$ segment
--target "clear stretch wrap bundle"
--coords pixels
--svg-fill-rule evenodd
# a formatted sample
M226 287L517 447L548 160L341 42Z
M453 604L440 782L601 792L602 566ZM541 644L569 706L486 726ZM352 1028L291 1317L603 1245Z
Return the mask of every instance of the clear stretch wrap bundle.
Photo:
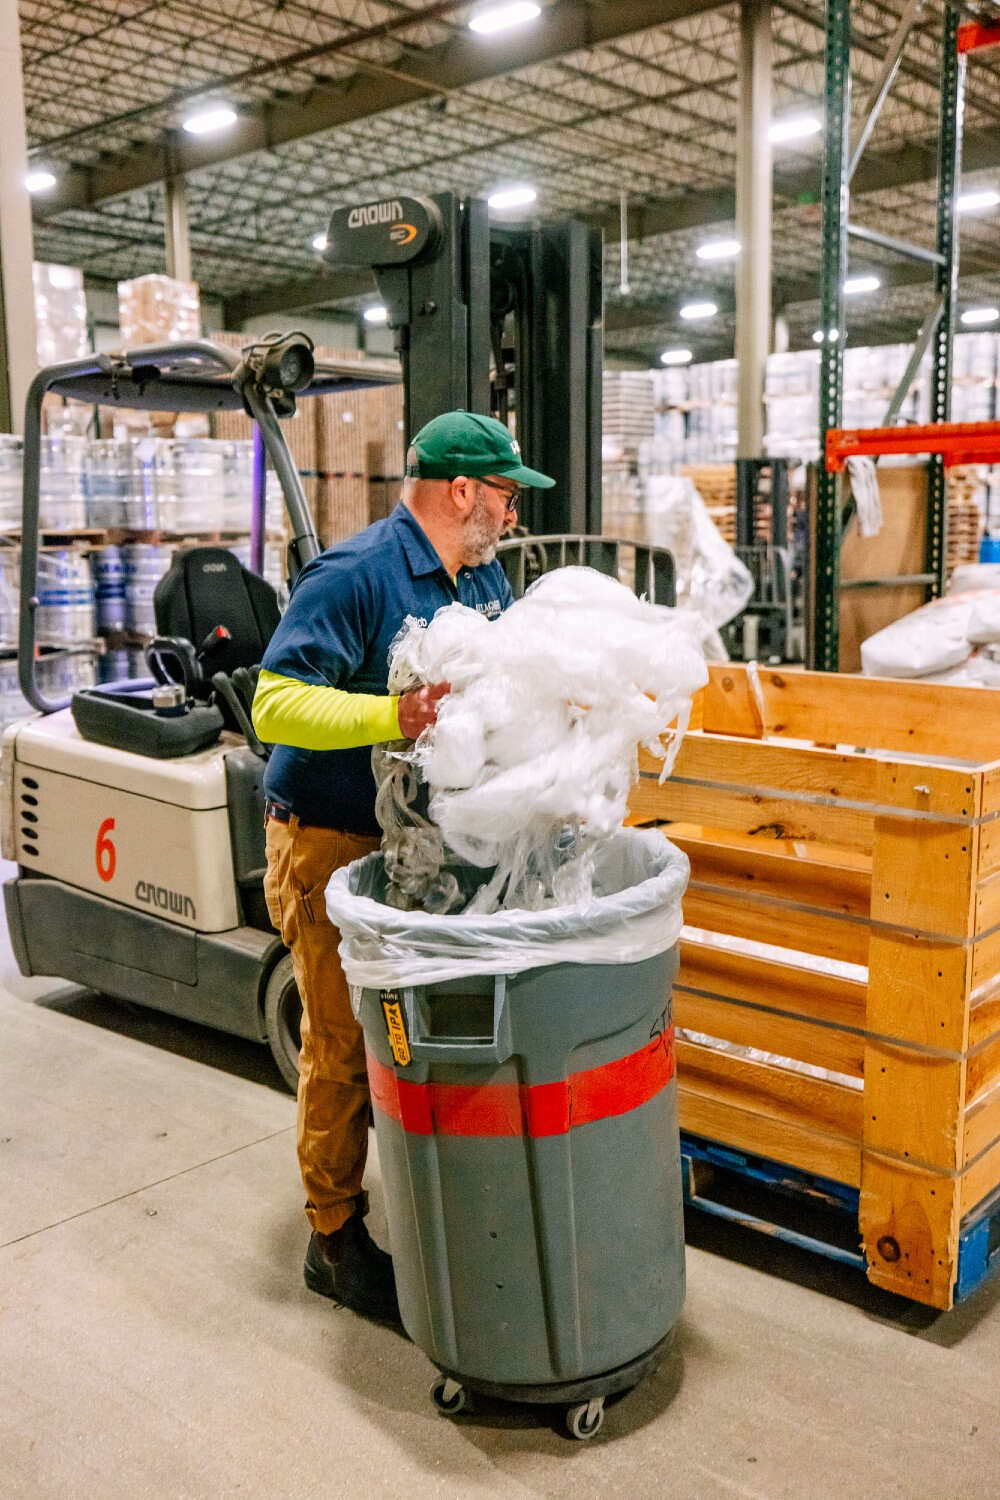
M499 908L533 910L585 901L591 897L595 850L621 827L641 745L663 760L665 776L689 718L691 696L708 678L695 624L686 613L645 603L616 581L587 568L569 567L545 575L495 622L458 603L439 612L427 627L408 620L393 649L389 690L398 692L419 683L451 683L435 723L412 745L379 746L373 756L390 903L435 912L491 913ZM667 751L660 738L674 721L678 729Z

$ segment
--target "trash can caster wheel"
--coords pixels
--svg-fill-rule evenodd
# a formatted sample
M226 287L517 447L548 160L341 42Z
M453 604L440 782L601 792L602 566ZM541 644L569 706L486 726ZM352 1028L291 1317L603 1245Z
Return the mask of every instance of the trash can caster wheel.
M566 1415L566 1424L569 1432L575 1439L584 1440L594 1437L603 1425L604 1411L604 1397L598 1397L589 1401L570 1407Z
M431 1399L439 1411L450 1416L457 1415L468 1407L468 1394L461 1384L449 1377L440 1377L431 1388Z

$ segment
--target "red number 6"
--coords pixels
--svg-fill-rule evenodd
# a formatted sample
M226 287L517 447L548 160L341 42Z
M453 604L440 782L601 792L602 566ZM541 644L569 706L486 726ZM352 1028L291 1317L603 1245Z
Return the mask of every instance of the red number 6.
M102 881L109 882L114 876L116 865L116 850L114 844L108 835L115 829L115 818L107 818L100 825L97 836L96 849L96 861L97 873Z

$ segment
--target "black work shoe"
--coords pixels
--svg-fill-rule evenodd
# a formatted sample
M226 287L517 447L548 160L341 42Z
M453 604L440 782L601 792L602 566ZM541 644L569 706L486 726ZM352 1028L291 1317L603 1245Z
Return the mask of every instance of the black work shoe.
M400 1324L400 1317L391 1257L374 1243L369 1235L361 1213L355 1213L340 1229L331 1234L313 1232L307 1251L304 1267L304 1281L310 1290L335 1300L354 1311L375 1319Z

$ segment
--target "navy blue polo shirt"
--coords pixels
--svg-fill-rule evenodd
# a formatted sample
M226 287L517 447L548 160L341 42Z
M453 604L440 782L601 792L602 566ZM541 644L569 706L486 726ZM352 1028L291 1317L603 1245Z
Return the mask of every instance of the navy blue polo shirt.
M510 587L499 562L461 570L454 583L418 522L402 503L389 516L328 550L305 566L294 584L289 605L266 650L262 664L267 671L308 683L364 693L387 694L389 648L409 615L428 624L438 610L457 601L493 618L513 602ZM380 832L374 813L375 785L371 769L371 747L319 752L276 744L263 779L266 796L291 808L305 822L374 836Z

